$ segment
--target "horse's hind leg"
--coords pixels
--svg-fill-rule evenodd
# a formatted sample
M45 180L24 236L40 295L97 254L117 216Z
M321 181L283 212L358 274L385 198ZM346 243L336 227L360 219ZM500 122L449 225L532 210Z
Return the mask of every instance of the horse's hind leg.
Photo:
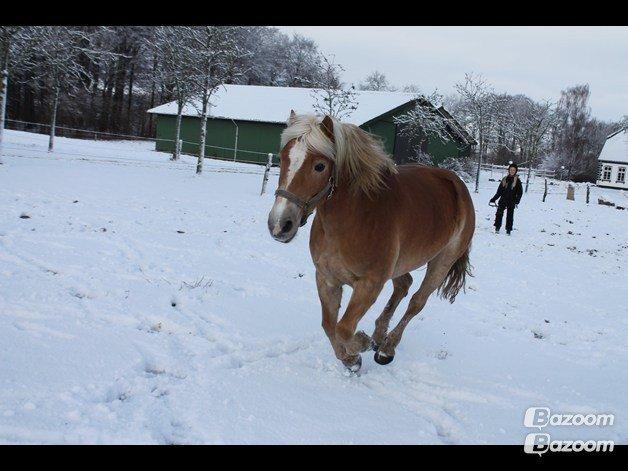
M441 254L428 263L426 273L419 289L411 298L407 309L404 315L394 329L389 333L384 341L376 352L374 357L376 362L383 365L390 363L394 359L395 350L400 341L404 331L409 322L423 309L429 297L443 282L452 266L457 259L446 252L442 252Z
M375 322L375 329L372 336L372 341L374 350L377 350L384 341L387 334L390 321L401 300L407 295L409 289L412 284L413 280L410 274L407 273L392 280L394 288L393 292L388 302L380 315Z

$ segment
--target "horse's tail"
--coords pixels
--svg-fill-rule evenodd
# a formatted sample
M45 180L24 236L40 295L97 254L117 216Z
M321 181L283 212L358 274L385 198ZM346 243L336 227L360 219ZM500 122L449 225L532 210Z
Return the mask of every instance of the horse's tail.
M438 294L444 299L448 299L450 303L454 302L456 296L461 289L465 291L466 275L472 276L471 271L472 267L469 260L469 254L471 246L469 245L463 255L453 264L438 290Z

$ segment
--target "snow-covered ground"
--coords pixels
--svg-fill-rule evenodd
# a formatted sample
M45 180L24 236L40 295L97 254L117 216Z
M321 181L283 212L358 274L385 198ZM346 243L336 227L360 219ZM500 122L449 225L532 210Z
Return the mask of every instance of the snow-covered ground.
M259 197L262 167L207 161L205 174L196 177L191 156L173 164L150 143L80 141L58 138L56 153L46 153L47 137L6 130L0 175L0 443L522 443L529 430L523 426L524 411L531 406L545 406L558 413L597 412L615 414L613 427L553 427L552 438L609 439L628 444L628 212L595 204L600 193L627 207L628 198L620 192L592 188L592 204L585 205L583 186L578 187L575 202L566 201L564 187L551 186L546 204L541 202L541 180L536 180L517 211L513 236L492 234L492 209L487 204L497 184L483 175L481 192L473 195L478 217L471 258L475 275L453 305L434 297L408 328L392 365L380 366L366 352L361 375L350 375L335 358L320 325L320 310L308 247L309 223L288 246L271 240L265 224L278 176L272 175L267 195ZM359 326L369 332L392 290L389 285ZM415 290L423 277L421 269L415 275ZM408 299L397 310L398 319Z

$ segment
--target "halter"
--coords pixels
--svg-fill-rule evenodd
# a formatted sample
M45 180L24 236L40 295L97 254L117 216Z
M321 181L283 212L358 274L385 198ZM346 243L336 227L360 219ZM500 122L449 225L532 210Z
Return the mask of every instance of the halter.
M304 212L301 221L300 226L305 225L309 216L316 206L326 195L328 200L333 194L335 188L333 178L331 176L326 186L322 190L306 201L303 200L297 196L295 194L283 189L277 189L274 196L280 196L285 198L299 207Z

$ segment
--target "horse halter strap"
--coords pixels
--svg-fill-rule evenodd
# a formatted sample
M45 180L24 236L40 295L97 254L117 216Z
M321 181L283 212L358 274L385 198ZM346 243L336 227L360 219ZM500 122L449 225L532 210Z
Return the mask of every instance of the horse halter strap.
M310 214L318 203L325 197L329 198L332 196L334 189L334 184L333 177L330 178L326 186L320 191L308 200L306 202L294 194L284 189L277 189L274 196L282 196L302 209L303 213L303 217L301 223L301 227L305 224Z

